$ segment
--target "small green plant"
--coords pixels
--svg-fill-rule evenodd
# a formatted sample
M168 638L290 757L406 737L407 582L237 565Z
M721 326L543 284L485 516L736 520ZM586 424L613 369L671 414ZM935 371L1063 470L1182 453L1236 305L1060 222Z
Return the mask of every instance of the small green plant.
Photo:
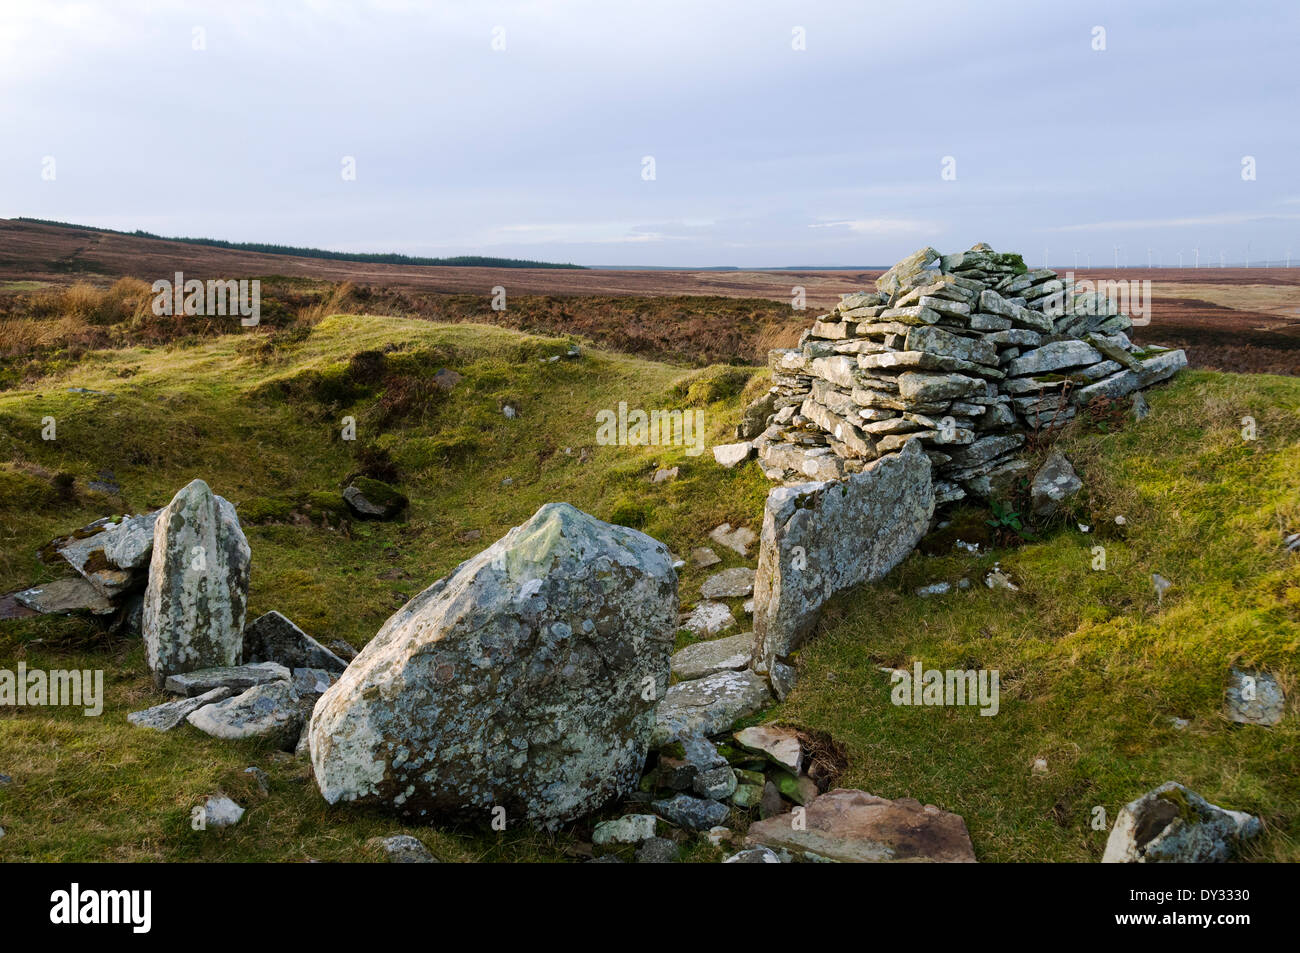
M1034 534L1025 527L1019 513L1012 509L1010 505L993 499L991 506L993 518L985 521L991 527L1001 536L1007 536L1012 533L1023 540L1030 541L1036 538Z

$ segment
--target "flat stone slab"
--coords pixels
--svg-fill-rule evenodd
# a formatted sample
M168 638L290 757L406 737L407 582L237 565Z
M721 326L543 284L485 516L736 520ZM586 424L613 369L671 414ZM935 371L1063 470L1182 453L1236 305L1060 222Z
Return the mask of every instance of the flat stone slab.
M200 695L176 700L155 706L145 710L129 713L126 718L133 726L153 728L158 731L170 731L186 719L189 714L204 706L224 700L233 694L232 688L218 687Z
M656 725L651 738L651 747L658 748L694 735L717 735L728 731L737 720L759 711L773 701L766 680L751 670L719 672L696 680L680 682L670 687L656 709Z
M748 548L756 542L758 538L754 531L744 527L732 528L728 522L712 529L708 537L718 544L733 550L743 557L748 557Z
M257 685L278 681L288 681L291 677L290 669L273 661L245 665L205 668L169 676L165 683L165 689L170 692L191 697L210 691L215 688L225 687L238 692Z
M857 789L836 789L814 799L805 807L804 824L795 826L793 814L781 814L756 822L749 827L745 841L748 847L766 847L797 860L841 862L975 862L974 850L964 820L957 815L907 797L891 801Z
M671 798L653 802L651 806L659 816L679 827L697 831L704 831L721 824L726 820L730 812L726 806L714 800L695 797L685 794L678 794Z
M617 844L638 844L655 836L659 818L652 814L629 814L613 820L604 821L596 825L592 833L592 843L597 846L605 846Z
M701 598L712 600L752 596L754 586L755 570L744 566L720 571L706 579L701 588Z
M712 450L716 462L724 468L732 468L748 459L753 453L753 444L747 441L731 444L715 445Z
M238 695L200 708L187 716L187 721L196 728L214 737L229 740L252 738L272 738L283 746L291 746L296 742L308 713L303 702L286 681L276 681L268 684L255 685Z
M670 660L671 672L682 680L698 679L717 672L743 669L748 666L753 653L754 639L752 631L737 635L689 645L675 653Z
M774 725L760 725L746 728L734 734L734 739L740 747L762 755L775 763L784 767L796 776L801 772L803 755L801 742L795 729Z
M725 603L705 601L697 605L681 625L698 637L708 637L733 626L737 622L730 609Z
M15 602L38 613L47 614L67 614L75 612L87 612L98 615L110 614L115 610L115 606L93 585L85 578L78 577L57 580L27 589L14 594Z
M711 548L705 547L698 547L691 550L691 558L693 563L700 568L707 568L722 561Z

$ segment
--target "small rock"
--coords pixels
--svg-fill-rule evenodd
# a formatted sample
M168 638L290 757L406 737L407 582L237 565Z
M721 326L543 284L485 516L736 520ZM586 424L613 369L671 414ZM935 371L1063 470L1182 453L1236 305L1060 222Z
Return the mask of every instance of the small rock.
M643 814L629 814L614 820L603 821L595 826L592 833L592 844L599 846L606 846L614 844L637 844L654 837L656 833L658 819L655 815Z
M1047 518L1059 511L1062 502L1078 493L1082 486L1082 482L1068 459L1059 451L1053 451L1034 475L1030 487L1031 511L1034 516L1041 518Z
M9 774L0 773L0 785L7 785L12 784L13 780L12 776L8 775Z
M985 575L985 585L990 589L1006 589L1012 591L1019 591L1019 587L1012 582L1010 577L998 567L996 566Z
M731 767L726 764L698 772L693 783L693 790L697 795L717 801L721 801L730 798L737 788L737 778Z
M1150 407L1144 395L1141 391L1135 391L1131 398L1131 403L1130 412L1133 418L1138 421L1146 419L1150 413Z
M1049 771L1047 760L1043 758L1037 758L1032 762L1031 770L1034 775L1047 775Z
M1173 586L1172 581L1164 577L1158 573L1152 573L1153 588L1157 596L1157 604L1161 605L1163 600L1163 596L1166 591Z
M671 686L656 707L656 721L651 738L651 747L660 748L674 741L694 735L717 735L727 730L739 719L755 713L773 701L764 678L749 670L718 672L700 679L678 683Z
M231 696L234 692L231 688L222 686L215 688L200 695L171 701L142 711L132 712L127 715L128 722L139 727L146 727L165 732L171 730L181 723L192 712L206 705L220 701Z
M785 813L785 803L781 796L780 789L772 781L767 781L764 785L759 807L760 817L764 819Z
M716 826L705 832L705 837L711 846L719 846L725 841L730 839L733 833L730 829L724 826Z
M338 673L332 672L317 668L295 668L292 672L291 684L295 693L301 698L313 700L326 692L339 678Z
M223 828L232 826L238 823L245 813L245 809L228 797L224 796L211 796L206 799L204 807L206 828Z
M764 789L762 785L746 784L738 784L736 789L731 798L732 804L741 809L749 809L759 805L761 801Z
M711 600L740 597L752 595L754 586L755 570L744 567L722 570L706 579L701 588L701 598Z
M675 466L671 468L661 468L656 470L652 478L652 483L659 484L672 481L677 479L679 475L679 467Z
M925 598L932 596L945 594L951 591L952 585L946 581L942 581L915 589L915 594L919 597Z
M516 409L513 405L507 404L503 406L502 411L503 415L508 419L514 419L517 417L518 413Z
M1300 551L1300 533L1294 533L1283 539L1283 545L1286 550L1290 552L1295 552Z
M389 863L438 863L439 861L419 839L407 834L399 834L386 837L375 837L366 843L382 853Z
M267 684L256 685L237 696L200 708L187 716L187 721L196 728L214 737L230 740L250 738L271 738L282 748L292 748L299 739L301 729L308 713L288 682L278 681Z
M410 500L394 488L380 481L362 476L354 478L351 483L343 492L344 500L354 514L363 519L387 520L397 518L408 506Z
M695 797L685 794L677 794L673 798L654 801L651 805L658 815L676 826L698 831L703 831L721 824L729 815L728 807L716 801Z
M1208 802L1198 794L1175 782L1167 782L1124 806L1111 829L1101 863L1141 863L1164 862L1189 863L1223 862L1231 858L1241 842L1258 835L1262 829L1261 821L1250 814L1223 809Z
M738 443L721 445L715 445L712 449L716 462L725 468L732 468L750 458L753 452L753 445L748 441Z
M264 796L269 794L270 790L270 784L269 777L263 769L255 766L245 768L244 773L251 776L257 784L259 789Z
M698 547L691 550L691 558L694 564L699 568L707 568L722 561L713 550L707 547Z
M712 530L709 535L714 542L733 550L743 557L748 557L748 548L756 542L758 537L751 529L740 527L733 529L729 523L724 523Z
M678 860L680 852L676 843L666 838L658 837L652 837L644 842L637 850L635 854L635 862L640 863L672 863Z
M778 659L773 659L769 665L769 678L772 689L777 699L784 701L793 690L797 680L797 671L794 666Z
M1250 724L1273 727L1281 721L1284 713L1285 699L1282 688L1273 676L1265 672L1231 669L1227 696L1228 715L1231 721L1241 724Z
M757 753L798 776L802 766L803 751L798 732L791 728L774 725L758 725L741 730L733 735L736 742L746 750Z
M766 847L756 847L743 850L723 860L722 863L760 863L777 864L781 863L779 856L773 851Z
M275 662L292 669L305 668L342 672L346 668L347 662L306 633L278 611L270 611L258 617L245 628L243 636L243 659L244 663Z
M1171 725L1176 729L1181 730L1185 729L1190 726L1191 723L1189 719L1173 716L1171 716L1170 721Z

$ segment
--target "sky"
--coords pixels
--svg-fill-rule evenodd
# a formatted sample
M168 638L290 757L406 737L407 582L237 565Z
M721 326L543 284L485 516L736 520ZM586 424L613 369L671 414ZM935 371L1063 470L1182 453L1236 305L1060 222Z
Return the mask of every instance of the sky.
M582 0L571 2L223 2L0 0L0 217L26 216L162 234L418 255L484 254L596 265L783 267L887 264L926 244L949 253L983 240L1036 266L1191 264L1300 261L1300 73L1300 3L1278 2L926 2Z

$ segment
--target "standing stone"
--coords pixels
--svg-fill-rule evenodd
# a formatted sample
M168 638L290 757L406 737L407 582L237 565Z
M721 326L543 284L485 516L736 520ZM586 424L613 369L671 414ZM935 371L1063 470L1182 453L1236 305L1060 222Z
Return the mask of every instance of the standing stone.
M207 667L238 665L240 661L250 566L250 550L232 503L212 493L206 483L197 479L181 489L156 519L148 582L143 606L143 631L148 665L157 685L161 686L169 675Z
M1063 501L1079 492L1083 485L1071 463L1061 451L1054 451L1048 457L1035 474L1030 486L1031 512L1036 517L1046 518L1055 514Z
M897 454L880 458L861 473L841 481L803 484L771 490L766 503L755 584L755 659L766 672L775 660L789 655L813 628L821 605L836 593L853 586L882 578L911 551L926 531L935 506L930 476L930 461L915 440Z
M316 705L308 732L314 775L325 801L381 804L416 818L457 818L488 823L500 807L508 820L551 830L637 788L654 724L654 702L666 692L677 614L677 579L667 547L636 530L607 524L564 503L550 503L489 548L461 564L393 615Z

